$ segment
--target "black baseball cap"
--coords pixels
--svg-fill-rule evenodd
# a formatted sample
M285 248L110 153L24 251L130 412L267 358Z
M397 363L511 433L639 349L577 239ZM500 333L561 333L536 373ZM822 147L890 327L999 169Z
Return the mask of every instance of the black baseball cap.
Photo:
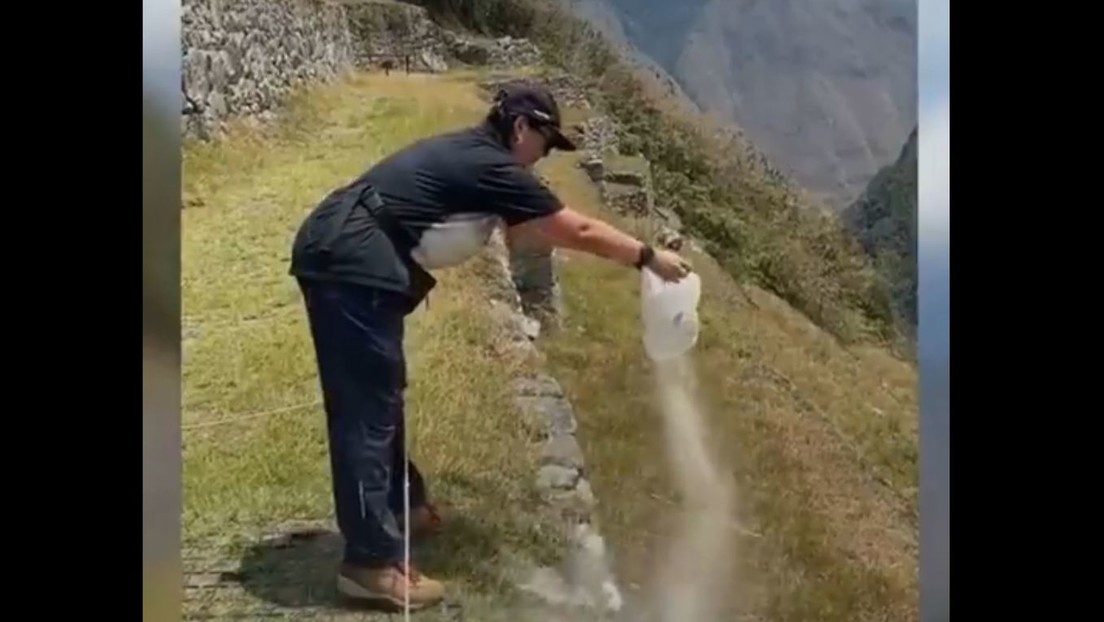
M497 93L495 101L505 112L523 115L535 123L536 128L543 128L549 130L550 147L565 151L577 151L576 145L563 134L560 112L554 97L546 88L535 84L523 82L516 82L503 86Z

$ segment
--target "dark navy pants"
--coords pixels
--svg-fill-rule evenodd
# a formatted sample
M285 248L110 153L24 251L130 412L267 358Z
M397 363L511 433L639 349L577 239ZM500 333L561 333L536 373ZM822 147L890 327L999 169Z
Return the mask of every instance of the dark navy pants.
M394 293L356 285L300 280L314 345L328 426L334 500L338 525L345 541L345 562L358 565L379 566L403 560L403 539L395 516L403 512L404 438L404 391L406 387L406 367L403 349L404 325L403 301ZM417 508L425 503L425 486L421 475L412 462L407 462L410 475L410 508Z

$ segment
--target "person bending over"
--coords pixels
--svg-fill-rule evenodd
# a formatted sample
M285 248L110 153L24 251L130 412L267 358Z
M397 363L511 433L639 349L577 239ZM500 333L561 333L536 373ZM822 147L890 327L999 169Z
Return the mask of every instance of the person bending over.
M555 149L574 152L577 148L562 132L559 108L553 96L543 87L521 83L502 89L482 123L417 141L379 162L352 182L330 193L305 219L294 238L290 272L301 288L312 337L327 420L336 519L346 545L337 577L339 591L346 596L402 606L407 592L413 609L439 602L446 592L442 584L403 565L403 469L409 469L412 536L437 529L440 519L428 499L423 476L404 452L404 393L408 381L403 348L405 318L424 301L437 282L429 271L458 264L478 253L499 223L540 237L553 246L586 252L636 269L649 269L667 281L678 281L689 273L690 265L676 253L650 246L600 220L582 215L566 205L532 173L532 166Z

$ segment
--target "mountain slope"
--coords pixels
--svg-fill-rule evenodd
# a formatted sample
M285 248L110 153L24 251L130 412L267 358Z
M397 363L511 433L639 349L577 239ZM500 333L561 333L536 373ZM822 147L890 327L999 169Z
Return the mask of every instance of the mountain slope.
M613 38L620 34L668 71L703 110L738 125L775 164L806 188L839 208L852 201L877 170L890 162L916 118L916 4L910 0L688 0L573 0L569 4Z
M878 270L890 285L896 313L903 322L914 330L917 322L916 292L917 277L917 129L914 127L895 162L879 171L861 197L841 214L846 225L858 238L866 252L873 257Z
M703 280L702 337L693 354L710 437L709 446L722 469L736 474L740 532L731 554L741 565L724 598L727 609L717 620L769 620L773 622L916 620L916 368L878 348L845 348L780 299L756 287L739 288L711 257L691 251L689 255ZM655 394L655 378L640 345L638 275L603 260L566 252L559 275L568 311L564 329L541 343L553 375L563 384L579 414L580 438L598 500L598 515L617 562L617 576L632 598L649 589L678 515L676 510L692 511L668 471L667 448ZM545 163L541 169L564 198L581 209L632 230L641 223L617 215L601 203L598 191L567 156Z
M646 70L668 89L668 94L674 96L683 104L696 111L700 111L700 107L688 96L679 83L666 69L651 56L644 52L631 38L624 28L616 10L606 2L591 0L565 0L564 4L570 7L573 12L595 26L606 38L610 44L622 52L622 58Z

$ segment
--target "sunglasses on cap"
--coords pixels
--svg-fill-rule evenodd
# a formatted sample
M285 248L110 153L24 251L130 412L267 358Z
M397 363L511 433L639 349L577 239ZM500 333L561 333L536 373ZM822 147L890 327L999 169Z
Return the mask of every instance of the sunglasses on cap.
M553 150L557 134L553 125L527 116L529 127L539 134L544 138L544 156L548 156Z

